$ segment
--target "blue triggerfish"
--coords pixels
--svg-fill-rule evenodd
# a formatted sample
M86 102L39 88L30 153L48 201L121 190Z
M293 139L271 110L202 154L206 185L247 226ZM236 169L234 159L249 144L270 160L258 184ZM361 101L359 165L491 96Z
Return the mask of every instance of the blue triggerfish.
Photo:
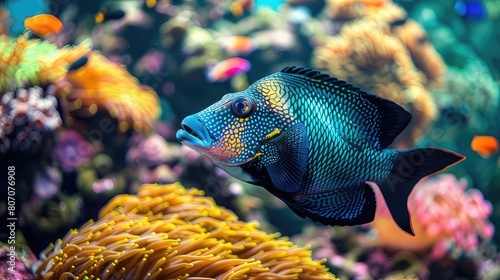
M368 182L375 182L383 194L393 218L401 229L413 235L407 204L407 199L415 184L421 179L460 161L465 157L452 152L436 148L413 149L401 151L387 148L411 120L411 114L394 102L366 92L350 84L314 70L292 67L287 68L259 80L244 91L226 94L221 100L200 112L185 118L177 135L179 141L211 159L217 165L231 175L243 181L263 187L282 200L297 214L328 225L356 225L370 222L374 219L376 204L374 191Z

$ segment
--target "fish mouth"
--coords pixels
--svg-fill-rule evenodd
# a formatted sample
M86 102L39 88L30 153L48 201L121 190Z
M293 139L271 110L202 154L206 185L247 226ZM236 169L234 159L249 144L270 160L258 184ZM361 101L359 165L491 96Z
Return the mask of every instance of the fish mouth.
M181 127L176 134L178 141L185 145L192 147L209 148L214 143L213 138L205 126L197 115L192 115L185 118L181 123Z

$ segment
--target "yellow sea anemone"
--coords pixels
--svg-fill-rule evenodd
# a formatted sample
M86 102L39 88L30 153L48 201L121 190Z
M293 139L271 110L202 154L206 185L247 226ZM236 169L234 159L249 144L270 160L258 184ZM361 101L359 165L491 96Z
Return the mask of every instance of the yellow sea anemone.
M137 279L337 279L321 264L327 260L313 261L308 246L300 248L278 234L268 234L259 230L256 222L247 223L239 220L232 212L217 206L211 198L204 197L202 191L195 189L187 190L179 184L163 185L143 185L137 195L121 195L116 197L103 208L96 223L89 222L77 230L70 231L64 239L43 251L35 273L41 279L125 279L132 277Z

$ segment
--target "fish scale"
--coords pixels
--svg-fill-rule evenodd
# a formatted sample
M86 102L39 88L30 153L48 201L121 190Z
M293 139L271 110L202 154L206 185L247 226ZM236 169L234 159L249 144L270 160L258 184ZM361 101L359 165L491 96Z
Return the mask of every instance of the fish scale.
M185 118L182 123L183 128L176 134L180 142L205 155L229 174L243 181L263 187L282 200L297 214L328 225L354 225L370 222L374 219L376 202L374 192L368 181L378 185L398 226L413 235L407 205L407 199L414 185L422 178L439 171L463 159L462 155L436 148L428 148L400 151L387 148L409 123L411 115L394 102L367 93L352 85L314 70L294 67L287 67L256 82L244 91L227 94L218 102L198 113Z
M338 180L345 176L345 177L353 179L353 176L361 171L360 175L355 179L360 180L373 180L385 177L390 170L375 170L369 166L374 166L374 162L369 159L381 161L391 162L397 153L383 156L381 151L367 150L356 158L354 157L355 151L344 142L336 132L342 129L340 122L333 122L332 119L342 119L343 117L338 110L338 106L344 106L343 101L347 95L340 92L328 92L320 94L314 92L311 85L304 86L299 84L294 84L299 89L305 88L310 89L309 93L312 98L317 99L314 103L319 105L319 109L314 109L308 106L304 106L301 98L308 92L302 92L292 96L289 101L291 109L298 109L302 116L308 117L315 112L318 112L317 117L310 118L306 118L299 120L305 122L310 130L307 135L312 135L311 139L311 146L323 147L323 149L311 149L308 164L309 168L305 178L305 186L309 186L300 190L299 194L307 194L324 192L323 186L327 185L333 188L342 188L346 184L345 180ZM355 164L357 168L349 170L345 166ZM339 156L329 160L329 154L338 154ZM349 111L349 115L344 118L352 120L353 113ZM330 141L331 145L327 145L325 150L324 141ZM355 133L350 133L352 137L356 138L359 136ZM285 76L280 78L286 82L289 78ZM345 162L345 158L351 159ZM266 83L265 80L260 83ZM345 170L348 170L347 175Z

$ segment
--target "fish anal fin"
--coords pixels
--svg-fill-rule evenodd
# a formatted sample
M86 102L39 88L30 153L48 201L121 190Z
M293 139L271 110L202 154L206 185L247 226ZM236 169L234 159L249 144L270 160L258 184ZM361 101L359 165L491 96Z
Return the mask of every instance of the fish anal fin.
M373 189L367 184L363 182L332 190L322 193L299 196L293 204L297 208L306 216L315 221L327 225L350 226L364 224L373 221L376 208L376 201Z
M281 135L262 146L262 161L268 172L274 187L278 190L291 193L296 192L300 189L303 178L306 172L309 147L309 142L305 125L301 123L289 128Z

